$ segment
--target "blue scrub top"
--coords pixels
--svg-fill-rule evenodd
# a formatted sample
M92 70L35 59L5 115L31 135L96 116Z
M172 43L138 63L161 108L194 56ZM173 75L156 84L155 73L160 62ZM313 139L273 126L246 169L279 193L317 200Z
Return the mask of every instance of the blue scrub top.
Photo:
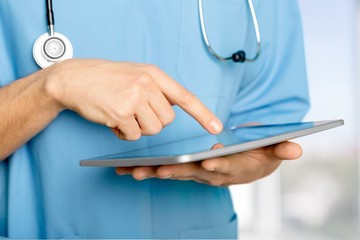
M189 181L179 181L152 179L138 182L127 176L117 176L113 168L93 168L79 167L79 160L93 157L141 148L204 133L200 125L176 106L176 120L156 136L142 138L136 142L120 141L108 128L88 121L71 111L64 111L46 128L0 164L0 235L13 238L236 238L237 220L227 188L210 186ZM197 1L181 0L120 0L97 1L93 0L54 0L54 6L57 31L69 37L74 45L74 58L101 58L119 61L155 64L199 97L227 126L250 122L284 122L301 120L308 108L308 98L300 16L296 0L254 1L262 37L262 51L259 59L255 63L236 64L231 62L221 63L210 55L203 43L199 21ZM47 31L45 4L43 0L0 0L0 87L10 84L20 78L39 70L32 56L32 46L37 37ZM256 53L256 44L249 10L245 0L208 0L204 2L206 27L212 46L219 54L227 56L240 49L244 49L250 57Z

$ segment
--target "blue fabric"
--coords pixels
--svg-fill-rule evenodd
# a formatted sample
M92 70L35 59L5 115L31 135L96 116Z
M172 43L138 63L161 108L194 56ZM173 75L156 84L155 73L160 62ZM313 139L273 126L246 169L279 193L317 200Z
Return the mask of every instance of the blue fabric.
M79 168L80 159L135 149L200 134L205 131L190 117L175 106L176 120L157 136L145 137L136 142L127 142L117 139L108 128L89 122L72 111L64 111L44 130L0 164L0 235L13 238L236 238L236 218L228 189L209 186L191 182L152 179L138 182L127 176L117 176L112 168ZM54 6L57 30L70 38L74 46L74 58L99 58L155 64L194 93L228 126L248 122L300 121L308 108L308 98L305 67L302 44L301 21L296 0L254 1L262 36L262 51L258 62L244 64L220 63L211 56L203 44L198 17L197 1L179 0L108 0L104 1L92 0L54 0ZM37 37L47 30L44 0L0 0L0 88L39 69L32 57L32 46ZM209 0L204 2L207 28L212 45L221 55L229 55L240 48L246 49L248 56L255 55L256 45L249 11L244 0Z

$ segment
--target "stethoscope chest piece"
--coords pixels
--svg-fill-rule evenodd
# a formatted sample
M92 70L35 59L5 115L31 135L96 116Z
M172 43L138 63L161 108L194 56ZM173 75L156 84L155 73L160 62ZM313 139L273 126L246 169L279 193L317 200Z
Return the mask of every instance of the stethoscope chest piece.
M61 33L55 32L51 35L47 32L38 37L33 46L33 55L36 62L41 68L45 68L53 64L67 59L71 59L73 56L73 48L71 43L69 39Z

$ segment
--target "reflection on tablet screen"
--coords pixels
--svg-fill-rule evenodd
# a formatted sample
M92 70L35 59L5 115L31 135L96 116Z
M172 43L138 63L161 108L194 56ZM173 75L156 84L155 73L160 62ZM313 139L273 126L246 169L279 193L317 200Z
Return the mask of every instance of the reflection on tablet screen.
M268 125L246 126L239 126L230 128L217 135L213 135L209 134L190 138L142 149L104 156L100 156L95 158L80 161L81 166L115 167L122 166L145 166L169 164L176 164L202 160L241 152L261 147L270 145L311 134L340 126L344 124L344 120L330 120L328 121L304 122ZM212 149L215 144L220 144L224 147Z
M151 147L149 148L137 150L116 154L108 155L101 158L103 159L130 158L155 157L170 156L175 156L207 151L211 149L213 145L220 143L226 147L229 146L257 140L274 136L285 133L287 133L309 128L315 125L313 122L306 122L302 123L292 123L284 124L264 125L240 127L234 127L225 130L221 133L217 135L211 135L211 134L195 137Z

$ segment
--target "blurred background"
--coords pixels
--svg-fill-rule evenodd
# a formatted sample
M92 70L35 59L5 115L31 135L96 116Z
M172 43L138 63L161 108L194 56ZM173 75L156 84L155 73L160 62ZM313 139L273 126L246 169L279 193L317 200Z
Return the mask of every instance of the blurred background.
M295 140L303 146L304 153L300 160L284 162L278 171L269 177L252 184L235 186L231 187L235 207L239 216L239 238L245 240L276 240L288 239L297 240L327 240L338 239L345 240L360 239L359 231L360 227L359 218L360 213L359 188L359 147L360 132L359 127L355 125L360 116L357 110L360 106L360 84L356 81L360 74L360 35L360 21L359 0L298 0L302 14L311 101L311 108L305 119L309 121L315 120L344 119L345 126Z

